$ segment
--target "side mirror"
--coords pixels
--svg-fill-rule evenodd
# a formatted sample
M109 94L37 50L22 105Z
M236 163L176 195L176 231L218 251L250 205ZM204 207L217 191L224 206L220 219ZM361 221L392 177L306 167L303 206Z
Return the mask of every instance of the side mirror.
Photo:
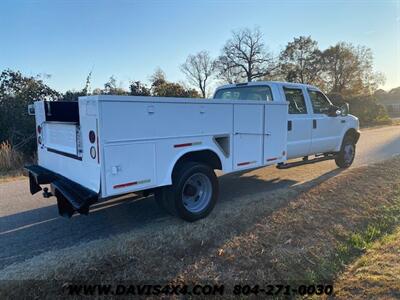
M341 112L341 116L347 116L349 113L349 105L348 103L344 103L340 108Z
M33 115L31 116L35 115L35 109L34 104L30 104L29 106L28 104L28 115Z
M338 107L334 105L331 105L327 112L327 115L330 117L336 117L342 114L342 112L341 108Z

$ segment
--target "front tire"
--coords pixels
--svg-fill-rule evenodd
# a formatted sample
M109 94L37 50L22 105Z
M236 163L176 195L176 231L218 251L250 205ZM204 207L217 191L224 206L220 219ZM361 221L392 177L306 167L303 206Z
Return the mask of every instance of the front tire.
M208 216L214 207L218 197L218 180L212 168L206 165L194 162L187 162L182 164L174 171L171 186L164 187L158 190L155 195L157 203L163 208L171 214L179 217L187 221L192 222Z
M355 142L353 138L349 136L348 136L344 138L341 148L340 152L338 152L336 157L335 159L336 165L340 168L347 168L351 166L354 160L356 151L356 147Z

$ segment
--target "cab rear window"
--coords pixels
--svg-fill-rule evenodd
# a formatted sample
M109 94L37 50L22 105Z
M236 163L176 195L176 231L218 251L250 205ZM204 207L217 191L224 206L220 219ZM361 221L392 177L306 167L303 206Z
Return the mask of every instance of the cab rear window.
M262 85L264 86L255 86L237 87L222 89L218 90L215 95L214 99L241 100L246 100L269 101L273 101L273 95L272 97L271 87Z

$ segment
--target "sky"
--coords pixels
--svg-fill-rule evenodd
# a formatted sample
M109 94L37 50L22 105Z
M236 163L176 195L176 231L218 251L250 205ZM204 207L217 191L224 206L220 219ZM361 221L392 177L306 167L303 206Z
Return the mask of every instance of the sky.
M158 66L165 71L168 81L184 81L185 77L179 68L188 55L207 49L213 57L217 57L232 31L246 27L253 28L258 25L263 34L265 43L270 51L276 55L296 36L310 36L318 42L320 48L324 49L340 41L371 47L374 54L374 69L385 74L386 82L382 87L387 90L400 85L400 0L350 1L255 1L168 0L160 1L53 0L47 1L0 0L0 71L7 68L20 71L26 75L51 75L44 81L51 87L62 92L83 88L87 74L92 71L92 88L102 87L112 74L121 87L127 87L131 80L147 81Z

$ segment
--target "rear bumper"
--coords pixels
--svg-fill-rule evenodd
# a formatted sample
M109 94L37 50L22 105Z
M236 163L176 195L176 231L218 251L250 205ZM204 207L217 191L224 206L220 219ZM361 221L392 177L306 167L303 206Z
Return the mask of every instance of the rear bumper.
M60 216L71 217L76 212L83 214L88 214L90 205L91 205L97 201L99 197L98 193L92 191L73 181L47 169L37 165L30 165L25 167L29 174L29 182L31 195L43 190L40 185L45 184L50 184L55 197L57 198L57 203ZM46 196L51 195L47 193Z

